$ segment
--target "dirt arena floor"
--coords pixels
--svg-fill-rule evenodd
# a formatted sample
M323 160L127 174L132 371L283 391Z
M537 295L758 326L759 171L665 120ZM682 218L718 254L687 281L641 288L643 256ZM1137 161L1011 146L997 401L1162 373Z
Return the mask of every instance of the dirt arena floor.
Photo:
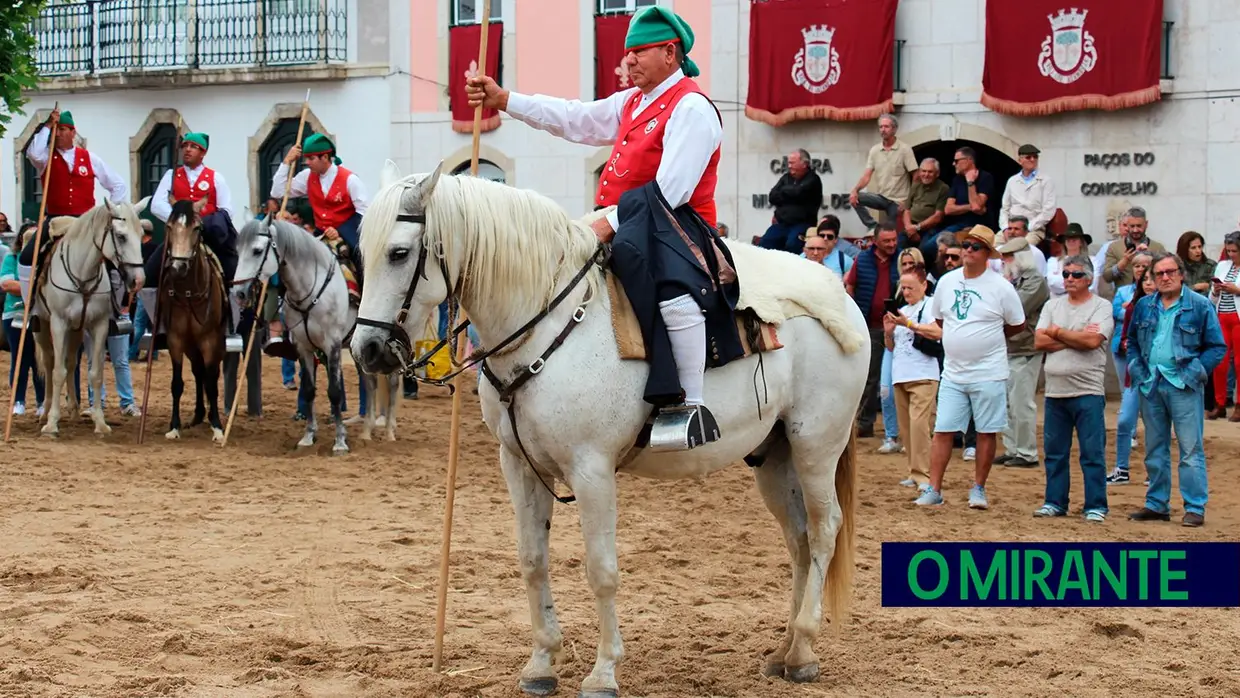
M266 413L260 421L240 415L226 451L211 443L207 428L190 429L179 443L164 440L169 410L169 363L156 362L146 445L136 446L138 420L121 417L111 390L108 418L116 432L100 442L85 418L67 417L59 442L38 438L34 414L17 418L0 467L0 696L402 696L511 696L531 646L526 599L515 559L511 512L491 437L481 423L475 395L465 396L443 676L430 671L451 403L445 389L424 388L421 400L402 402L398 442L361 442L351 427L353 454L333 459L327 439L308 452L295 452L302 425L291 420L295 394L281 389L277 361L265 361ZM1087 525L1078 516L1041 522L1029 514L1041 501L1042 471L996 469L990 481L991 511L969 511L964 502L971 464L954 461L946 482L947 507L920 511L901 486L903 457L875 455L878 439L863 440L858 572L853 615L838 640L826 630L816 646L823 665L819 683L796 687L758 674L762 655L776 645L785 623L791 574L781 536L742 463L704 482L656 483L621 477L619 613L628 656L618 675L625 696L1240 696L1240 614L1235 610L964 610L884 609L880 597L880 542L908 540L1236 540L1240 528L1240 424L1207 423L1211 495L1205 529L1181 528L1178 491L1172 524L1135 524L1124 519L1143 499L1143 468L1134 465L1136 483L1111 490L1112 517L1103 525ZM574 506L557 506L552 542L552 580L568 647L559 695L574 695L594 658L597 633ZM1073 472L1074 507L1080 507L1080 473Z

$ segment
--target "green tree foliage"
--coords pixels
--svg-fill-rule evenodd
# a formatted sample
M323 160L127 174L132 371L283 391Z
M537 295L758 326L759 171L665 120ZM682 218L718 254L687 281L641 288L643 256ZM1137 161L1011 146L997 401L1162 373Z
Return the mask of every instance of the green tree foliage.
M36 44L35 38L31 33L31 26L38 17L40 10L47 0L0 0L0 100L4 101L0 112L0 137L4 134L14 114L23 113L22 109L28 101L23 92L37 87L39 76L32 54Z

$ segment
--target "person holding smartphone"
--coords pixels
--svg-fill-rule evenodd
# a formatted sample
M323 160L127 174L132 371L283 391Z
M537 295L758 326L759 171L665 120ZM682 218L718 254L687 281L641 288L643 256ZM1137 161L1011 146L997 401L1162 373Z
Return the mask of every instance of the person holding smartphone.
M1240 377L1240 297L1240 231L1234 231L1225 236L1224 247L1225 259L1217 264L1211 281L1212 287L1210 298L1215 306L1227 349L1227 354L1214 371L1213 380L1215 408L1207 416L1211 419L1222 418L1226 412L1228 377L1229 369L1234 366ZM1240 422L1240 395L1239 395L1229 421Z

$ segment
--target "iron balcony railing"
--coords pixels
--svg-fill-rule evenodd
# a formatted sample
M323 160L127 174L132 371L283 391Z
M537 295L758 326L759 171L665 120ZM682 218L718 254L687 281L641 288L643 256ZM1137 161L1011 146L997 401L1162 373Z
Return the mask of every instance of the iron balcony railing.
M32 29L37 41L35 60L42 76L208 67L231 68L338 63L347 61L348 0L56 0L42 10Z

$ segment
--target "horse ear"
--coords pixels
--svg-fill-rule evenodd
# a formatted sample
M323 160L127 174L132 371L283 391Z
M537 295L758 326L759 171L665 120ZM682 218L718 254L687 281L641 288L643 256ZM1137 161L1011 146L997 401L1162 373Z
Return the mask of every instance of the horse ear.
M134 211L135 215L139 215L145 211L152 197L148 196L140 200L134 207Z
M385 163L380 176L380 189L388 186L400 178L400 172L399 168L394 161L388 159Z
M415 189L418 199L422 204L424 209L435 189L443 167L443 160L440 160L434 171L420 182Z

